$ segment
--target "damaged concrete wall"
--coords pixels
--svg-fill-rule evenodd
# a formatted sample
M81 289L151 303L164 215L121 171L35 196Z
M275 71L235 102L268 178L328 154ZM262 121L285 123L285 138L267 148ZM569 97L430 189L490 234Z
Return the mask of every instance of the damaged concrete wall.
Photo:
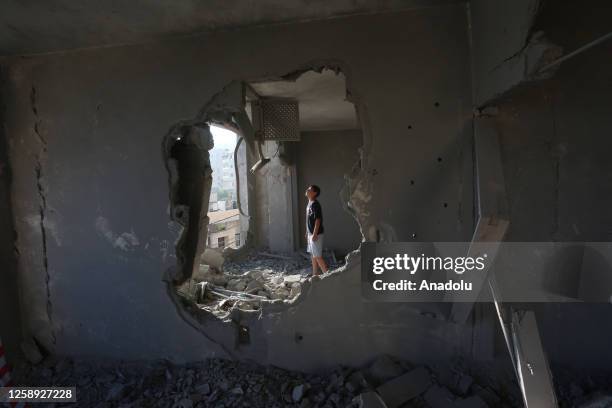
M262 151L265 157L271 161L254 174L255 216L254 226L256 237L256 247L266 248L276 252L291 253L297 248L296 234L297 223L294 212L295 191L294 186L296 179L295 163L285 162L281 160L278 142L268 141L263 144Z
M346 186L345 175L349 175L353 167L359 163L359 149L363 143L363 134L357 130L340 131L302 132L300 141L297 146L297 164L298 180L300 241L302 249L306 247L306 243L304 235L305 228L305 211L307 200L303 195L309 184L317 184L322 190L322 194L319 199L324 210L325 242L326 247L332 249L340 256L344 256L349 252L359 247L361 240L361 232L356 221L345 208L340 195L342 189Z
M499 88L507 91L495 104L499 110L495 120L501 147L511 221L506 239L510 241L608 242L612 237L612 189L610 181L612 169L609 153L612 148L611 94L612 90L612 41L606 41L563 63L551 79L527 82L517 87L515 81L509 80ZM612 306L607 303L549 303L529 306L535 307L545 349L553 365L587 369L608 369L612 364L609 349L612 337L608 322L612 319ZM603 1L591 1L588 6L578 8L568 2L548 2L530 25L518 24L526 30L542 31L551 42L560 46L568 53L609 32L610 3ZM564 289L577 294L579 282L574 282ZM487 41L503 44L503 37L494 38L488 37ZM587 262L586 258L576 260L578 265ZM608 265L599 272L610 271ZM500 10L497 19L505 17ZM611 293L612 288L603 289ZM603 279L597 283L605 284Z
M0 337L5 348L9 361L14 361L19 354L19 346L21 338L21 315L20 311L16 252L15 243L16 233L13 221L13 216L10 197L11 177L11 171L8 159L8 148L4 126L0 126ZM0 96L0 123L4 123L5 108L3 100ZM0 73L4 68L0 66ZM3 83L0 79L0 87Z
M542 2L538 0L517 0L513 1L497 0L474 0L469 3L470 22L472 34L472 53L474 85L474 100L477 107L501 95L508 90L533 76L538 68L553 52L556 56L559 50L549 43L545 36L534 35L532 28Z
M161 143L170 126L180 120L194 118L207 101L232 80L275 77L323 63L340 66L347 76L349 92L356 104L365 139L362 171L354 176L352 202L368 239L468 240L473 230L472 203L471 113L469 57L466 11L462 4L407 12L225 32L154 45L122 47L12 60L3 94L8 103L6 126L15 185L12 189L22 287L27 298L27 327L45 346L60 354L189 360L230 353L293 368L320 368L338 363L359 364L385 351L413 361L450 358L470 350L471 327L447 324L406 304L364 304L360 298L358 257L347 270L315 283L295 307L266 308L259 322L251 322L250 343L234 350L235 326L205 321L201 327L180 317L181 309L170 297L161 276L176 262L173 255L178 229L169 219L168 177L161 153ZM301 344L295 340L298 332L309 334Z

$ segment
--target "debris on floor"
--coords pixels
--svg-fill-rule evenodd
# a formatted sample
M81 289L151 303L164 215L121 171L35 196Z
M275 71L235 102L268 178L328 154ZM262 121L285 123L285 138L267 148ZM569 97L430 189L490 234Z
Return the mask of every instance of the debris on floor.
M465 395L457 395L438 379L445 377L427 367L417 366L382 355L378 360L361 369L341 367L324 374L309 374L246 362L215 359L181 365L176 365L164 360L152 362L102 362L98 360L74 360L49 357L39 365L23 367L18 384L26 386L77 386L78 407L112 408L165 407L178 408L235 407L366 408L414 407L427 408L450 407L478 408L493 407L519 407L522 403L516 397L499 394L486 385L480 385L474 380L467 389ZM397 376L380 382L378 370L390 362L395 364ZM483 389L487 390L489 401L480 394Z
M198 272L187 282L178 289L178 293L197 304L199 308L210 312L221 319L226 319L234 307L245 311L256 311L260 309L263 302L276 301L290 301L296 298L301 292L302 284L308 277L312 269L311 263L307 254L297 252L291 256L263 251L253 251L246 256L244 260L233 262L220 262L216 258L213 266L202 264ZM330 269L340 265L331 251L326 251ZM213 254L206 254L206 259L214 259Z
M581 370L574 370L562 367L551 367L554 375L555 385L555 390L559 403L559 408L612 408L612 377L608 371Z

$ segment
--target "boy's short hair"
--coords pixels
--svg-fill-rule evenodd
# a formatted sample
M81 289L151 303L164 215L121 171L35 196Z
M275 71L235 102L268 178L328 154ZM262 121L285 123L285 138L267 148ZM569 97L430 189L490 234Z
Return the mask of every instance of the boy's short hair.
M317 198L320 194L320 192L321 190L319 186L313 184L308 187L308 188L315 192Z

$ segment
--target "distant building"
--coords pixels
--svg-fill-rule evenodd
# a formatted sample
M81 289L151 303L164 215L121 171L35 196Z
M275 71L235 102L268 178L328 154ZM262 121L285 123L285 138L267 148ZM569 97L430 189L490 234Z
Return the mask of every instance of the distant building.
M241 230L239 210L235 209L230 210L220 211L216 211L208 214L209 219L208 236L208 247L221 249L229 247L234 248L238 248L244 244L244 235Z
M208 212L211 212L218 211L217 198L217 192L211 192L209 200L209 207Z

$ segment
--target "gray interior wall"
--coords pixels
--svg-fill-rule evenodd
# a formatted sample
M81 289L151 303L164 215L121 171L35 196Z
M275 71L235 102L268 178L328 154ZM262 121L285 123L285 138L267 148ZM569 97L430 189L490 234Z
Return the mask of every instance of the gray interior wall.
M19 356L19 345L21 338L21 315L18 292L17 267L15 248L15 242L16 234L14 224L10 197L11 171L8 159L8 148L4 126L0 126L0 338L5 349L9 361L14 362ZM5 108L3 99L0 97L0 123L4 123ZM0 66L0 71L4 68Z
M474 84L474 98L476 106L480 106L518 84L525 79L526 56L524 52L526 48L534 21L540 6L540 0L471 0L469 6L470 20L472 36L472 53Z
M2 96L8 100L6 125L14 180L12 196L18 238L20 282L25 296L27 327L45 346L60 354L124 357L132 359L164 357L179 361L226 354L236 330L230 325L193 325L182 318L161 277L175 262L173 246L179 231L168 219L168 175L161 155L161 141L171 125L180 120L192 118L206 102L232 80L275 77L324 61L341 66L347 76L347 86L356 104L365 138L363 169L352 182L352 202L369 237L396 235L397 239L449 240L468 239L472 231L471 103L466 10L462 4L412 11L225 32L151 45L122 47L12 60ZM450 358L463 353L470 342L471 327L447 324L404 304L363 304L359 287L359 258L346 270L315 283L298 305L265 308L260 319L250 321L252 345L232 351L238 355L293 368L314 369L341 363L359 363L385 351L415 361ZM296 332L308 332L307 343L296 344Z
M338 256L343 256L352 250L357 249L361 241L361 234L358 224L349 212L345 210L340 193L346 185L345 175L349 175L353 167L358 164L359 156L359 149L363 143L363 134L357 130L339 131L302 132L300 141L297 145L297 160L298 180L299 224L301 244L302 248L306 247L305 235L305 211L307 200L304 196L304 192L309 184L316 184L321 188L322 194L319 200L322 205L324 215L325 237L325 247L334 250Z
M551 79L518 83L513 80L499 83L504 92L495 103L499 110L495 120L500 139L510 214L510 224L506 240L513 241L609 242L612 237L612 185L609 181L612 171L612 162L608 159L612 146L611 134L612 90L612 42L609 40L563 63ZM553 364L582 369L609 369L612 363L609 345L612 341L612 332L608 323L612 317L612 305L607 303L548 303L528 306L535 308L546 352ZM609 32L610 2L590 1L588 6L578 8L569 2L548 2L536 19L530 17L514 26L523 30L542 30L551 41L569 52ZM495 30L488 36L480 36L493 47L497 44L504 50L504 36L494 36ZM487 24L506 17L505 13L490 17ZM475 85L484 83L481 75ZM574 292L579 288L574 286L566 288ZM510 49L506 49L507 58L511 56ZM598 283L603 286L607 281L602 279ZM601 289L612 293L611 287ZM587 259L578 259L578 265Z
M501 104L498 125L501 138L511 215L511 221L507 239L514 241L564 241L573 242L610 241L612 228L612 185L606 181L612 173L612 164L608 157L612 147L610 114L612 107L609 96L612 89L612 65L608 57L612 51L612 44L607 44L564 65L553 79L513 94L512 98ZM552 362L573 367L608 369L612 364L609 349L612 336L608 323L612 317L612 307L609 303L563 304L537 304L538 318L546 351ZM612 287L601 288L611 294Z

